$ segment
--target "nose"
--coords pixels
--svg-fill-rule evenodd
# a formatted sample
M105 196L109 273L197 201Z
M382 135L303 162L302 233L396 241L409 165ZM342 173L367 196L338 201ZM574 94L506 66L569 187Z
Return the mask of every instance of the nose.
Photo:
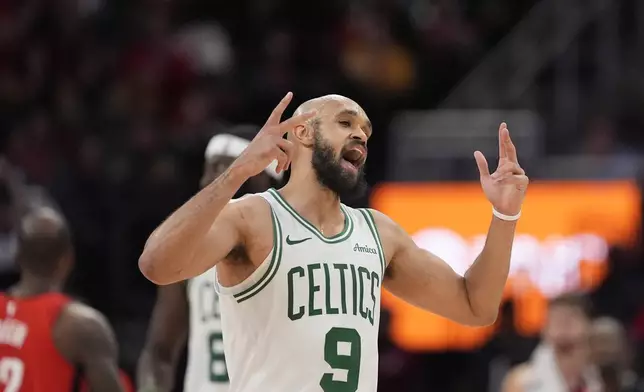
M356 130L352 133L351 138L352 140L361 141L365 146L368 139L366 133L360 129Z

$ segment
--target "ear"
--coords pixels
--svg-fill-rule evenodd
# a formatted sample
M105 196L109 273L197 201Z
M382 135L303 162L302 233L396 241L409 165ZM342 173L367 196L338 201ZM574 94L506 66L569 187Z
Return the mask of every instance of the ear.
M295 127L292 132L293 137L297 139L300 143L306 147L312 147L314 143L314 130L310 124L306 123L307 124L300 124Z

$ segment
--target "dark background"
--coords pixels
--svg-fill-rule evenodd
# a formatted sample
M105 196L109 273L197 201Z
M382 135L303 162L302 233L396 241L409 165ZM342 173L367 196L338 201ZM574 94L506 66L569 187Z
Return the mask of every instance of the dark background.
M400 110L445 108L510 110L526 108L540 116L539 147L524 162L534 180L556 176L587 179L636 178L644 145L644 6L637 0L590 1L478 0L337 0L315 1L271 0L208 1L190 0L0 0L0 151L23 176L12 181L41 186L66 215L74 231L78 262L68 289L108 316L120 338L123 367L133 374L156 290L137 270L137 260L144 241L158 223L197 190L205 145L210 136L235 124L261 124L287 90L296 93L292 110L305 99L336 92L353 98L365 108L374 125L368 169L368 182L397 181L390 147L402 142L390 122ZM516 345L496 340L476 353L408 354L389 346L384 333L382 391L399 382L399 390L428 390L429 382L436 391L484 390L490 360L504 354L516 362L527 359L533 340L520 338ZM644 298L637 289L644 281L640 246L613 252L611 276L594 296L598 311L620 318L639 345L644 337ZM476 178L474 162L441 157L441 176L422 177L428 161L412 165L407 180L463 180ZM483 81L460 96L455 88L479 67L490 62L496 65L478 77ZM6 183L1 188L3 206L17 203ZM5 285L15 278L8 263L3 264ZM574 164L570 157L588 159L589 164ZM4 183L11 177L6 169L0 171ZM514 37L515 45L507 47L508 37Z

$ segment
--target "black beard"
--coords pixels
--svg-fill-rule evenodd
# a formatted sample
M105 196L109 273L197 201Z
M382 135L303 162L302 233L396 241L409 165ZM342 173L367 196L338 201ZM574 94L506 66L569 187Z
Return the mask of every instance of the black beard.
M364 195L367 188L367 184L364 175L364 164L359 168L356 175L344 169L341 162L342 157L336 157L333 149L316 131L313 149L312 164L313 169L320 184L333 192L343 201L352 201Z

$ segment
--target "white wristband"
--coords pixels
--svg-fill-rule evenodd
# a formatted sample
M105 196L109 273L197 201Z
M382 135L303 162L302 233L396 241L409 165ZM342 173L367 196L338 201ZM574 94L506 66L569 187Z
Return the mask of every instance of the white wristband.
M493 207L493 215L498 218L505 221L517 221L521 216L521 211L519 211L519 213L515 215L506 215L499 212Z

